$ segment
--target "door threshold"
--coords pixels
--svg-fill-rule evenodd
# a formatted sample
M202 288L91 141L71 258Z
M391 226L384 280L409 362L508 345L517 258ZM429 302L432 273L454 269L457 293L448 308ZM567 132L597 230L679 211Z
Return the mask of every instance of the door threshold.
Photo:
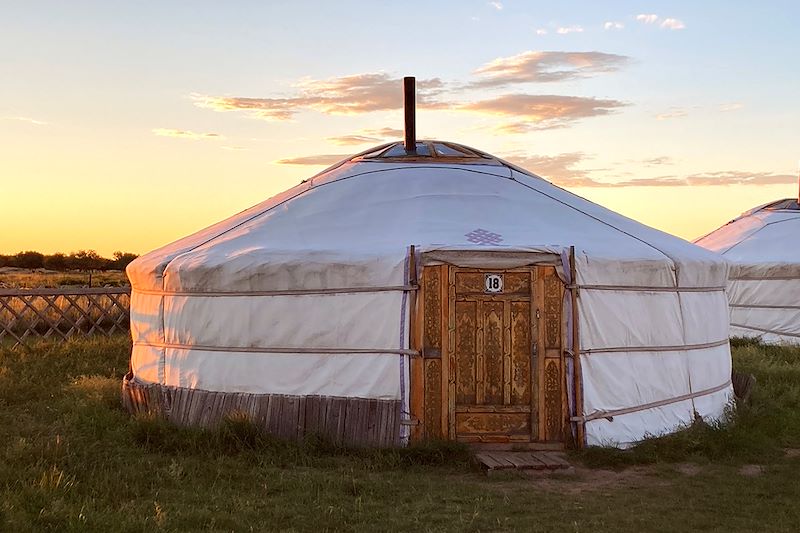
M487 451L561 451L565 450L565 445L561 442L550 443L546 442L504 442L500 443L496 442L491 443L481 442L466 443L474 452Z

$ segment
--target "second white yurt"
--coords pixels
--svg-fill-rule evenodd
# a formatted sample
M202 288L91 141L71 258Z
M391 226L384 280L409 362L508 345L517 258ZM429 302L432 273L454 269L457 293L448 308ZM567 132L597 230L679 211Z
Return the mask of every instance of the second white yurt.
M731 336L757 337L766 343L781 344L800 344L800 248L795 240L800 233L800 208L797 199L790 198L769 203L750 210L718 229L697 240L697 244L720 254L731 263L728 291L730 310Z

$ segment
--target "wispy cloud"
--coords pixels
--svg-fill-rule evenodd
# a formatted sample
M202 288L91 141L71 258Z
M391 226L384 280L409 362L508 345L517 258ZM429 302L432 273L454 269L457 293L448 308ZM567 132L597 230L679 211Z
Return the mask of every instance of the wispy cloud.
M292 158L282 159L275 161L276 164L287 165L297 165L316 166L331 165L351 156L353 154L321 154L317 155L303 156Z
M539 28L535 30L536 35L540 35L541 36L546 35L548 34L548 30L544 28Z
M10 116L8 117L0 117L3 120L7 120L24 122L35 125L40 126L49 124L48 122L28 117L22 116Z
M640 162L647 166L653 166L670 165L674 163L674 161L671 157L667 156L660 156L641 160Z
M665 120L686 117L688 114L686 110L677 108L666 112L656 115L656 120Z
M576 187L602 188L645 187L673 187L745 185L758 186L780 184L795 184L798 178L794 175L765 172L724 171L693 174L681 177L668 175L649 178L640 178L614 182L600 181L589 176L597 170L576 167L592 157L582 152L563 153L553 156L533 155L520 152L504 154L504 158L556 184L567 188ZM646 164L672 164L672 159L667 156L642 160Z
M686 28L684 22L676 18L668 17L670 18L661 19L657 14L640 14L636 16L636 20L645 24L654 25L656 24L662 28L673 30L681 30Z
M244 151L248 150L248 148L240 146L221 146L222 149L230 151Z
M328 137L327 140L335 144L344 146L351 145L358 145L370 143L376 143L391 139L400 139L404 134L403 130L391 128L386 128L361 130L355 134L332 137Z
M492 1L487 4L499 11L503 9L503 5L502 2L496 1Z
M262 98L214 96L196 94L190 95L197 106L223 112L228 111L244 111L257 118L271 120L288 120L301 110L312 110L327 114L356 114L386 110L399 109L402 105L402 99L398 97L401 80L384 73L368 73L321 80L306 79L296 84L297 95L283 98ZM417 80L417 103L419 107L434 105L433 97L441 92L443 84L438 78Z
M604 23L604 30L608 31L609 30L620 30L624 28L624 24L622 22L614 21L608 21Z
M210 139L214 140L219 139L223 139L224 137L216 133L210 133L196 132L185 130L165 128L156 128L151 131L158 136L195 140L206 139Z
M724 112L736 111L743 108L744 104L737 102L731 102L729 103L724 103L719 105L719 111Z
M581 33L584 31L582 27L577 25L573 25L566 27L558 27L555 33L563 35L573 33Z
M660 26L667 29L674 30L680 30L686 28L685 24L681 20L673 18L668 18L661 22Z
M517 120L505 126L507 133L515 132L519 133L529 131L564 127L575 121L589 117L607 115L626 105L620 101L583 97L552 95L543 95L509 94L490 99L464 104L457 107L458 110L504 117L512 117Z
M515 83L538 82L555 82L589 77L599 74L617 71L629 63L630 57L599 52L530 51L526 51L514 56L498 58L478 68L474 73L483 79L471 84L477 87L496 87Z

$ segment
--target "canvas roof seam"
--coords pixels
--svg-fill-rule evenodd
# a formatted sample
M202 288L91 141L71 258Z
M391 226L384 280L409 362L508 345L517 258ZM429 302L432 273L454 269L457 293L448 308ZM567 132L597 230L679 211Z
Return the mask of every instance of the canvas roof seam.
M168 270L170 265L177 259L190 253L224 235L247 224L257 218L290 201L295 199L312 190L326 185L330 185L353 178L375 173L391 171L392 170L408 170L402 166L388 169L376 169L341 177L328 182L314 185L313 181L309 181L309 186L290 197L257 213L243 221L178 254L168 261L163 270L162 274ZM448 168L492 176L507 179L514 180L510 175L506 178L496 174L475 170L442 165L438 165L433 167L424 165L415 165L416 168Z
M574 206L569 204L518 180L512 180L521 185L564 205L616 230L621 233L638 241L652 248L664 256L671 261L677 272L677 266L673 257L657 247L640 238L617 227L610 223L600 219ZM546 182L564 191L568 194L575 196L585 201L589 201L576 195L549 182ZM529 177L538 177L527 172L520 172ZM676 278L676 286L678 283L677 276Z
M735 243L728 248L724 251L718 252L720 255L724 255L737 246L750 239L754 236L759 233L766 228L772 225L790 221L799 220L800 216L795 216L797 217L793 217L766 223L761 227L751 233L738 242Z

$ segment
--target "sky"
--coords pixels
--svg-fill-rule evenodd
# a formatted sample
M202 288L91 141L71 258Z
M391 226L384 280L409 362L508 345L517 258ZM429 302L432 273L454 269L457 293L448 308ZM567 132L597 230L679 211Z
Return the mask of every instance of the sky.
M46 253L93 249L106 256L117 250L143 253L214 223L294 185L341 158L402 137L401 77L417 77L417 136L463 143L512 161L577 194L644 223L691 241L754 206L797 195L800 130L798 34L799 3L793 1L551 2L482 1L420 2L155 2L103 2L0 2L0 254L32 249Z

